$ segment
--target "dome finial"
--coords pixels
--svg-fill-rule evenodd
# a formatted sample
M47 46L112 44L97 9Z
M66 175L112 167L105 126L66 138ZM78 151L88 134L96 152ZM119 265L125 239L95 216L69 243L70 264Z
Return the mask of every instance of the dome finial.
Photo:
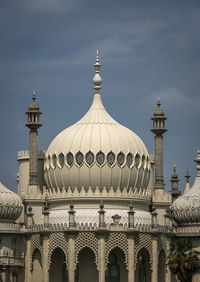
M157 104L158 108L160 108L161 102L160 103L160 98L158 96L157 100Z
M176 173L176 166L174 162L174 173Z
M34 103L36 99L35 93L35 89L33 89L33 96L32 99Z
M93 80L94 86L95 84L94 88L96 91L96 93L99 93L100 88L101 89L100 85L102 81L102 79L100 75L99 76L99 72L101 65L99 62L99 60L98 49L96 52L96 63L94 65L96 72L94 77Z
M197 164L196 168L197 170L197 177L200 177L200 150L198 150L197 154L197 158L194 160Z
M185 176L186 180L186 183L189 183L189 179L191 176L189 174L188 169Z

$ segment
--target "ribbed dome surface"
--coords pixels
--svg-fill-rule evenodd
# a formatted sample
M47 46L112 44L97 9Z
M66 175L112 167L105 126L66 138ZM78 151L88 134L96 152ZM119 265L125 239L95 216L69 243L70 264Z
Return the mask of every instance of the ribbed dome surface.
M0 220L4 220L15 221L20 215L22 211L22 203L20 197L16 194L8 189L0 182Z
M149 182L150 170L150 162L148 152L144 144L138 136L132 131L116 122L106 111L102 103L100 94L96 93L91 107L84 117L75 124L61 132L52 142L47 150L45 164L45 178L47 186L51 188L58 188L69 187L76 188L85 187L86 190L90 185L93 189L97 187L101 190L104 187L109 190L112 185L114 190L120 187L146 188Z
M193 186L186 192L181 196L175 200L173 204L171 206L171 210L174 218L179 224L196 223L200 223L200 153L198 150L198 155L196 160L195 161L197 164L197 173Z

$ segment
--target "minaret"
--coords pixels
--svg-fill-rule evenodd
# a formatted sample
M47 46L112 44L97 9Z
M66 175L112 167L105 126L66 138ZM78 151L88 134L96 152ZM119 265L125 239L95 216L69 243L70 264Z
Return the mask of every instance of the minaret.
M30 130L29 134L30 146L30 152L29 171L29 185L38 185L38 131L37 129L41 126L40 121L40 114L43 114L39 111L39 107L35 102L36 99L35 94L35 89L33 92L33 98L32 96L33 102L29 105L28 110L26 113L28 116L28 122L26 125Z
M184 193L187 193L190 189L189 179L191 176L189 174L188 169L187 172L185 176L186 180L186 184L185 188Z
M178 176L176 172L176 167L174 163L174 168L173 173L171 177L171 188L172 202L178 198L180 196L181 192L180 190L179 192L179 180Z
M161 102L160 104L160 100L158 97L157 104L158 108L155 110L152 118L153 122L153 129L150 130L155 134L155 189L163 189L164 191L164 187L163 168L163 134L168 130L166 129L165 128L165 120L167 119L164 114L163 110L161 109L160 108Z

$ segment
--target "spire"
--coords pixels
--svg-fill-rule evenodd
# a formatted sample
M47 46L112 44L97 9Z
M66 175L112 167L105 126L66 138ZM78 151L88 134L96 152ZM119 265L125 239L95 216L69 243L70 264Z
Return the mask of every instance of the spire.
M188 172L188 169L187 172L185 176L186 180L186 184L185 188L184 193L187 193L190 189L189 178L191 177Z
M160 103L160 98L158 96L157 100L157 104L158 108L160 108L161 102Z
M35 93L35 89L33 89L33 96L32 99L34 103L36 99Z
M189 183L189 179L191 176L189 174L188 169L185 176L186 180L186 183Z
M96 71L93 79L93 84L95 85L94 88L97 94L98 93L99 93L100 88L101 90L100 84L102 83L102 79L99 73L99 72L101 65L99 62L98 50L97 49L96 56L96 63L94 65Z

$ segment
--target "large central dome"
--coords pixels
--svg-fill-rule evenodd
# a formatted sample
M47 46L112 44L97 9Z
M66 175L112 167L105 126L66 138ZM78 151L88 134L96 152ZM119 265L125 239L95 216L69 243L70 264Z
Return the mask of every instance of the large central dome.
M143 190L147 188L150 175L150 161L148 152L142 140L132 131L116 122L107 112L104 107L99 93L101 81L99 73L100 64L97 55L97 61L95 65L96 73L93 81L95 85L94 88L96 92L94 96L93 102L89 110L82 119L60 133L52 142L47 150L45 164L45 179L47 186L51 189L66 189L71 187L72 191L77 189L79 190L83 188L87 191L90 186L93 191L97 189L101 191L105 189L109 192L111 188L115 191L119 188L135 189L135 188Z

